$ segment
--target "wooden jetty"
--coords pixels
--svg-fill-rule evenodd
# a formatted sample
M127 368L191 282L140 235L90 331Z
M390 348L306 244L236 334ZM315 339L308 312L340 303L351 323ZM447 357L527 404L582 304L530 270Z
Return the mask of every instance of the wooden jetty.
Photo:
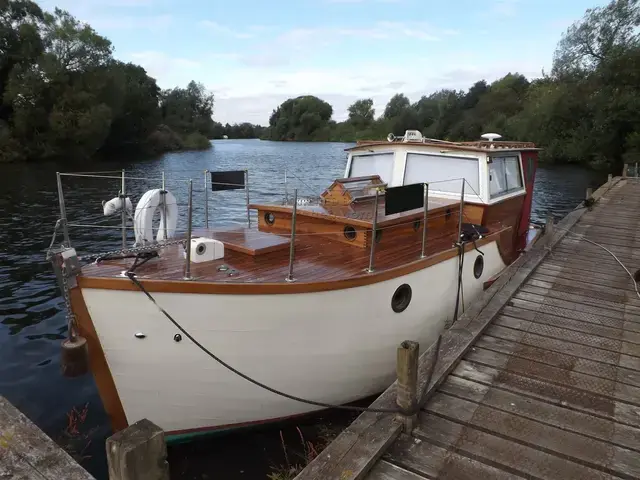
M69 455L26 417L4 398L0 395L0 479L25 480L96 480L87 472Z
M417 392L421 392L431 366L435 366L416 421L391 414L365 412L297 476L298 480L353 479L388 480L518 478L553 479L640 478L640 300L631 277L607 251L587 241L596 242L613 252L633 275L640 267L640 183L635 178L612 178L592 195L592 199L570 213L526 254L520 257L442 337L438 350L436 344L422 354L418 365ZM406 384L399 389L395 383L371 407L391 408L406 400ZM410 382L410 376L403 379L404 369L399 367L399 381Z

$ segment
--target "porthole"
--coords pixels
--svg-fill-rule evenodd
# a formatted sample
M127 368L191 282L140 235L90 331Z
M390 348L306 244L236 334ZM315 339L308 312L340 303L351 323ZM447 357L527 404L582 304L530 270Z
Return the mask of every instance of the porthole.
M447 208L445 212L445 220L449 220L451 217L451 215L452 213L450 208Z
M397 288L393 295L391 302L391 306L394 312L398 313L402 312L409 306L412 296L412 291L411 287L407 284L403 284Z
M376 231L375 238L375 242L378 243L381 241L382 235L382 231L381 229L377 229Z
M413 223L413 229L414 231L418 231L420 229L421 225L421 221L419 220L415 220Z
M264 219L267 224L269 225L273 225L275 222L275 215L271 212L266 212L264 215Z
M206 245L201 243L202 244L197 245L196 249L196 253L199 255L203 255L206 251Z
M357 233L354 227L348 225L346 226L345 226L343 231L344 235L345 238L350 241L354 241L356 239Z
M634 275L633 277L636 282L639 283L640 283L640 270L637 270Z
M478 255L474 263L473 269L474 277L478 280L482 275L484 267L484 259L482 255Z

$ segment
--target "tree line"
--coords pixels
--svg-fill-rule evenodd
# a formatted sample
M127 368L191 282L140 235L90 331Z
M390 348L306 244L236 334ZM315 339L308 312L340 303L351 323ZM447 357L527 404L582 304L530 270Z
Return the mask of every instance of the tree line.
M57 9L52 13L44 11L32 0L0 0L0 161L17 161L51 159L83 159L124 150L155 153L191 148L209 148L214 131L213 112L214 96L201 85L193 81L185 88L161 89L141 66L115 60L112 55L113 48L110 41L65 11Z
M490 84L483 80L476 82L466 91L444 89L422 97L412 104L404 94L397 94L391 98L380 117L376 118L372 99L360 99L349 107L346 122L332 121L333 108L328 103L314 96L303 96L287 100L272 112L264 138L273 140L314 141L354 141L364 139L383 139L390 133L401 135L408 129L420 130L425 137L457 141L478 139L482 133L495 132L502 134L505 139L533 141L543 148L542 159L550 162L565 163L580 163L603 168L619 167L622 162L640 162L640 7L638 0L613 0L607 6L590 9L563 34L554 54L552 71L530 81L521 74L511 73Z

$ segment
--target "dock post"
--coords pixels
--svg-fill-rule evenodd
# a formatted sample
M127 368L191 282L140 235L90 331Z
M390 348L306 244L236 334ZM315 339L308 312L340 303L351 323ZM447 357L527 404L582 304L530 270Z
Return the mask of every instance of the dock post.
M608 178L607 183L611 183L613 177L612 174L608 174Z
M547 242L550 242L550 239L554 232L554 228L553 227L554 223L554 219L552 214L548 214L546 218L545 225L545 237L547 237Z
M290 282L294 282L295 280L293 276L293 268L295 249L295 235L296 229L297 207L297 202L298 190L294 188L294 194L292 216L291 229L290 246L289 265L289 269L287 277L286 276L285 281Z
M108 438L106 442L106 450L109 476L109 480L169 480L169 466L167 460L167 452L163 430L147 419L143 419Z
M635 162L634 177L637 178L638 176L638 162Z
M623 166L622 177L625 178L628 176L628 164L624 163Z
M248 228L251 228L251 220L249 204L250 205L249 183L249 176L248 169L244 169L245 175L245 184L246 202L247 216Z
M429 184L425 182L424 187L424 196L423 203L424 201L423 223L423 227L421 249L421 253L420 258L425 258L426 240L427 233L428 215L428 194Z
M416 410L418 405L417 392L418 363L419 355L419 343L412 341L403 341L397 350L397 394L396 403L400 410L399 419L402 421L405 433L410 433L414 428L417 422L418 415Z
M204 186L205 202L204 206L205 214L205 228L208 229L209 227L209 218L208 197L208 193L209 183L208 179L209 175L209 171L207 168L204 172Z
M187 238L185 247L186 259L184 273L184 280L191 280L190 270L191 254L191 246L192 224L192 216L193 206L192 202L193 192L193 181L189 179L189 187L188 210Z
M68 229L66 211L60 172L57 172L57 184L58 194L60 213L60 217L62 226L64 243L66 247L70 247L70 241Z
M586 190L586 194L585 199L587 199L587 200L591 198L593 194L593 188L587 188Z
M371 274L374 270L374 266L375 246L377 234L377 225L378 207L379 193L377 188L375 193L374 208L372 224L372 232L370 254L369 265L366 271Z
M121 224L122 236L122 248L125 249L126 247L126 219L127 221L126 212L126 203L125 180L125 169L122 169L121 180L121 220L122 226Z

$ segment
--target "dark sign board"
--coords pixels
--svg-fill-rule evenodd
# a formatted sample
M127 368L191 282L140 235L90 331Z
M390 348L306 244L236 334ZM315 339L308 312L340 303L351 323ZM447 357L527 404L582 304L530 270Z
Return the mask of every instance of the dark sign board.
M241 189L245 188L245 170L241 170L237 171L211 171L212 190L215 191Z
M421 183L397 187L386 188L385 193L385 215L395 214L424 207L424 184Z

